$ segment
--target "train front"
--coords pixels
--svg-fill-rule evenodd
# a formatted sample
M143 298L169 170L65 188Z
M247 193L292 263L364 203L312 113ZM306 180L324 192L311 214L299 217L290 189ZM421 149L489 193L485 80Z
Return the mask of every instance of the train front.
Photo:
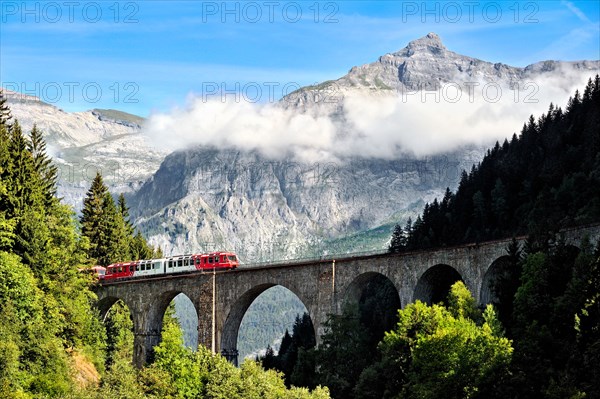
M224 266L229 269L235 269L239 266L239 262L236 255L233 253L221 253L221 258Z

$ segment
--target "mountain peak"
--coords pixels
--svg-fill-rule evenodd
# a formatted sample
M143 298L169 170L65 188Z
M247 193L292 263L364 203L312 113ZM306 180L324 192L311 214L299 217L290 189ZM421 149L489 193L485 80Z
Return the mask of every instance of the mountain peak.
M399 52L405 55L410 56L417 52L421 52L438 53L447 49L446 48L438 35L432 32L421 38L411 41L404 49Z

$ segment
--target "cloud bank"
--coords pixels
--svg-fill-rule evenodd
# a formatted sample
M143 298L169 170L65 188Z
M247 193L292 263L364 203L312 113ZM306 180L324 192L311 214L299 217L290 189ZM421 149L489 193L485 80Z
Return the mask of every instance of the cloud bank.
M301 162L316 162L341 160L351 157L362 157L390 159L410 154L419 157L423 157L452 151L466 145L491 145L496 140L501 141L517 133L532 113L536 118L548 110L550 102L563 108L575 89L582 91L593 72L562 68L512 86L505 82L488 82L458 77L450 83L442 84L438 91L414 91L374 93L366 90L340 88L335 104L309 106L304 112L277 104L263 104L196 97L190 97L185 108L175 108L167 113L157 113L150 116L143 130L159 148L176 150L198 145L210 145L219 148L233 148L247 151L254 150L271 159L290 159Z

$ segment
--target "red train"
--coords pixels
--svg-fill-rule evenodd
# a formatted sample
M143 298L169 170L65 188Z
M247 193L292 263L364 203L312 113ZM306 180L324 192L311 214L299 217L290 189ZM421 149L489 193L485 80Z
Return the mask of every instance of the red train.
M119 279L149 276L166 275L185 272L223 270L229 270L237 268L239 264L237 257L234 253L224 252L214 252L212 253L175 256L161 259L142 260L120 263L111 264L105 268L105 273L101 269L96 271L101 281L114 281Z

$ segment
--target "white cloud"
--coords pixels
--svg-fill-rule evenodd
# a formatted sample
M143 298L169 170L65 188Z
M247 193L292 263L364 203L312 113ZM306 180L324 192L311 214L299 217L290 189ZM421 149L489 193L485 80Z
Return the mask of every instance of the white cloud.
M518 90L505 84L487 84L483 81L466 82L457 77L453 83L445 85L437 92L404 93L406 95L385 96L346 90L342 103L343 117L333 117L322 110L318 112L300 113L271 104L261 105L244 102L232 102L191 98L186 108L177 108L168 113L150 115L145 131L159 146L174 149L186 148L191 145L213 145L219 148L233 148L258 151L270 158L292 158L297 161L312 162L359 156L390 159L406 153L425 156L451 151L465 144L488 145L517 133L532 113L536 118L547 111L550 102L563 107L576 88L583 89L591 73L571 70L558 70L554 73L541 75L533 81L522 82Z
M589 19L579 8L575 6L572 2L563 0L561 3L564 5L571 11L582 21L586 23L592 23Z

